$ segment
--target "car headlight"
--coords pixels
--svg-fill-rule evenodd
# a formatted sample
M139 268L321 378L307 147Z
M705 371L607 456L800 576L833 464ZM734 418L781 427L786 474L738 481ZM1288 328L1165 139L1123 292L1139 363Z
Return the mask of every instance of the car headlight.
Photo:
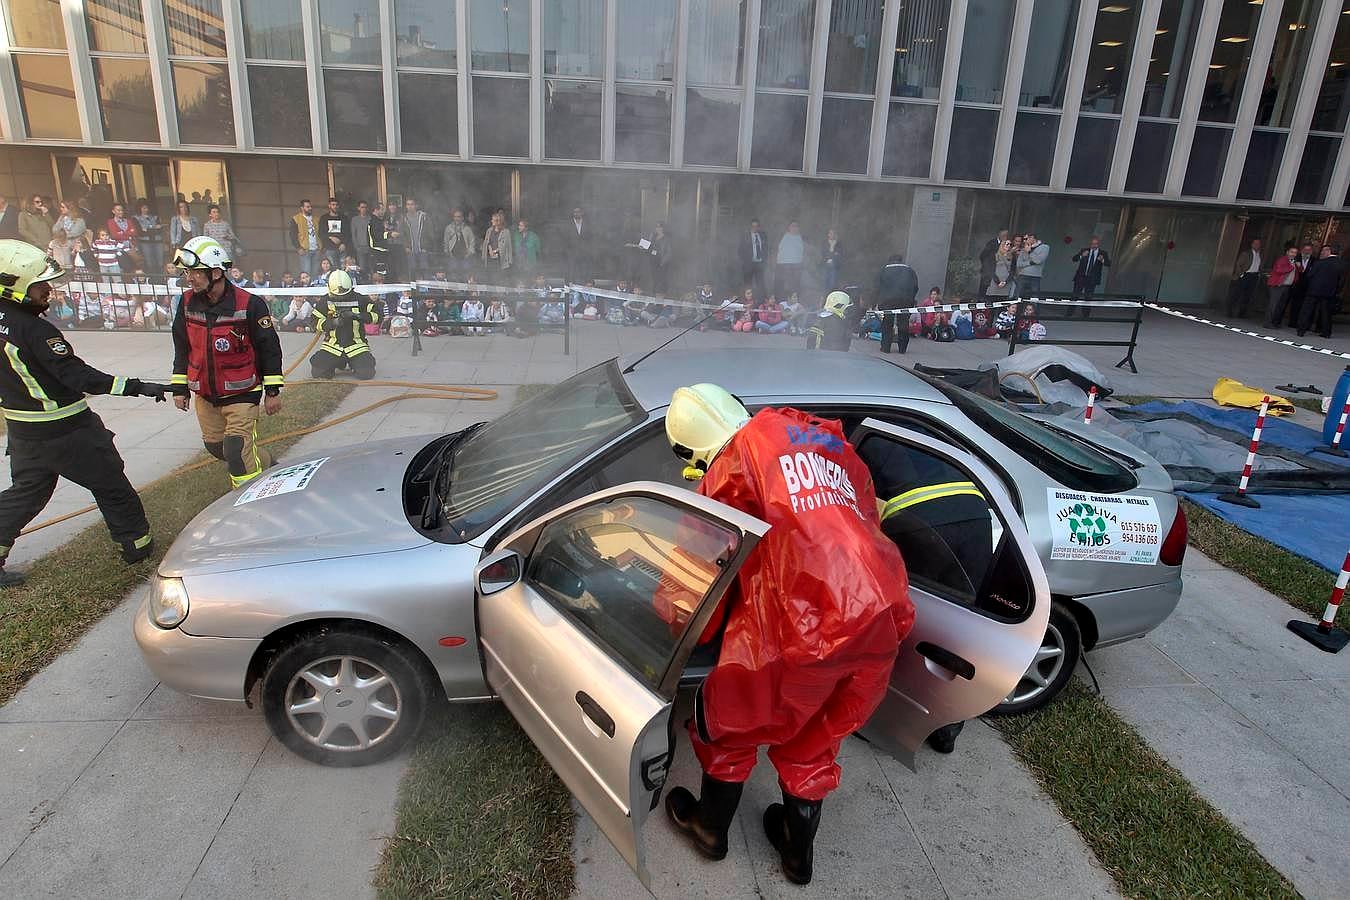
M189 600L182 579L174 577L157 577L152 588L150 598L150 619L158 626L165 629L175 628L186 618L189 608Z

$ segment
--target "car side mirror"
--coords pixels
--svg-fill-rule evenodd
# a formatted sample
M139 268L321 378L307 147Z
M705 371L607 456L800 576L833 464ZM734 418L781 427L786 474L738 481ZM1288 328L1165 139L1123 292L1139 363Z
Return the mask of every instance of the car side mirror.
M519 554L511 550L503 550L489 556L478 567L475 580L479 595L486 596L499 592L519 582L522 576L523 564Z

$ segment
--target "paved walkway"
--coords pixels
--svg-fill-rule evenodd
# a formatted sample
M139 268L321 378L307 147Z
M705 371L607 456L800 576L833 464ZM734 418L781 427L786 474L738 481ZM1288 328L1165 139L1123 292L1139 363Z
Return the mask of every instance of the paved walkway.
M390 831L402 758L355 773L309 766L275 744L257 712L191 700L161 688L144 669L128 635L133 596L0 710L0 896L358 896L369 892L369 874ZM1109 698L1309 895L1324 894L1327 874L1339 864L1331 825L1345 821L1346 784L1344 716L1326 729L1301 694L1304 687L1344 701L1350 676L1341 657L1325 658L1281 632L1288 609L1243 580L1193 559L1181 610L1151 640L1093 655ZM848 747L844 788L829 808L822 838L821 870L848 873L835 892L960 896L1108 895L1113 888L1077 837L992 732L975 723L952 758L925 753L917 776L855 742ZM564 357L561 336L428 338L424 356L410 358L408 341L376 340L381 377L504 387L497 402L407 400L301 441L292 458L375 437L441 431L498 414L511 404L513 384L555 381L606 358L650 348L673 334L581 322ZM1205 396L1217 372L1267 386L1291 380L1329 387L1340 367L1321 357L1150 316L1139 356L1141 375L1120 374L1120 392ZM658 894L778 893L783 889L755 817L774 791L772 772L764 766L749 789L734 858L715 870L684 856L659 815L648 830ZM198 446L193 418L143 400L99 400L138 484L193 456ZM91 333L77 336L77 349L96 366L161 379L165 336ZM633 890L636 883L582 817L577 843L579 885L584 895ZM940 345L915 340L905 361L958 366L1002 355L997 341ZM665 352L687 345L799 345L799 338L695 333ZM90 516L20 540L15 562L40 553L95 518ZM88 502L80 490L66 487L43 517ZM1215 755L1245 732L1262 743L1258 752ZM398 390L365 387L346 400L344 412ZM697 773L687 752L678 755L673 782L693 784ZM1201 711L1235 737L1218 742L1194 721ZM1170 654L1187 668L1168 677L1152 654ZM1085 348L1104 369L1119 358L1111 348ZM1225 630L1206 631L1206 605L1227 619ZM287 336L288 353L303 347L303 336ZM1147 697L1172 689L1165 705ZM858 342L858 352L875 352L876 344Z
M1345 827L1350 821L1350 721L1350 653L1327 654L1296 637L1284 627L1289 618L1308 618L1256 585L1190 549L1184 567L1184 592L1177 611L1145 639L1088 654L1106 699L1279 869L1308 898L1346 897L1350 850Z

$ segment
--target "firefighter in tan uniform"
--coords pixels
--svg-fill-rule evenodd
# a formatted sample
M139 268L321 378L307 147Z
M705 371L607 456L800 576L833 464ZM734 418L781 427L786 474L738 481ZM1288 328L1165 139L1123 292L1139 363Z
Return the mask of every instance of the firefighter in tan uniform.
M190 394L196 394L195 406L206 450L226 463L233 489L255 478L271 463L267 453L256 446L260 404L269 416L281 411L282 349L266 301L230 283L224 275L232 264L225 249L214 239L204 236L191 239L175 256L175 264L182 268L190 288L183 296L172 325L175 352L172 380L177 408L186 411Z

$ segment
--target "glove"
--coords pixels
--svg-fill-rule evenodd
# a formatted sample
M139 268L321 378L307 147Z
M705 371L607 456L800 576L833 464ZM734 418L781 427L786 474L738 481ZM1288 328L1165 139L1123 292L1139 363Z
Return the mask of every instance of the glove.
M128 383L128 395L134 396L151 397L158 403L166 401L166 394L175 392L173 386L160 383L148 382L132 379Z

